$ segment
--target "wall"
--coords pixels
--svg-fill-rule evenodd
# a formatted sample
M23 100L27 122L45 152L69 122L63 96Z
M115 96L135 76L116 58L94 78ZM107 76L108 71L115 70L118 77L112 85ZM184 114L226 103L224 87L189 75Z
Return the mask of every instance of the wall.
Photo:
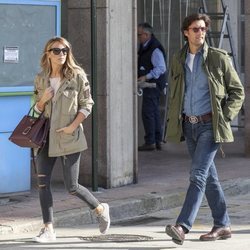
M247 157L250 157L250 108L249 110L250 104L250 70L249 72L250 66L250 59L249 61L250 55L250 49L249 45L250 35L250 2L245 0L245 7L244 5L245 13L245 44L247 45L245 48L245 92L246 96L245 101L245 146L245 152Z
M98 141L99 185L106 188L116 187L129 184L136 181L137 167L137 140L135 135L137 134L137 116L135 111L137 103L135 93L135 50L136 46L135 39L135 27L136 5L135 0L97 0L97 62L98 66L97 70L98 126ZM72 44L74 54L79 63L83 66L87 73L91 74L91 51L90 0L84 0L80 1L74 0L69 1L64 1L67 6L67 27L63 31ZM80 183L87 185L91 185L91 120L89 117L84 125L88 140L89 148L83 155L80 173ZM89 74L89 81L91 77Z
M137 132L134 113L136 109L134 99L136 98L134 94L135 84L135 74L136 68L134 62L134 54L136 46L135 41L135 9L133 3L135 1L110 0L108 8L107 25L107 44L108 44L106 53L107 67L107 81L109 84L106 89L108 112L106 117L108 118L107 122L108 126L106 131L109 135L106 144L106 151L110 153L108 162L110 162L110 176L111 178L109 186L114 187L128 184L133 182L134 178L134 158L137 154L135 146L135 140ZM106 96L102 99L105 100Z

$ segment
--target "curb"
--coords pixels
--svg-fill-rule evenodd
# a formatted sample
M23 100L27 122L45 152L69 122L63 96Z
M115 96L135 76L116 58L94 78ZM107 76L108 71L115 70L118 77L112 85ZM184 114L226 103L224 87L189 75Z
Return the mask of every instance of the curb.
M167 194L152 193L141 196L134 198L113 201L109 202L110 208L110 212L111 222L115 224L121 221L125 221L140 216L144 216L150 213L165 209L172 208L180 205L184 197L184 191L173 194ZM54 222L55 226L67 226L89 224L97 223L94 215L89 209L85 207L86 208L77 208L65 211L57 212L54 213ZM42 221L41 217L36 217L27 221L20 220L17 222L11 223L11 225L0 225L0 235L15 233L21 233L30 232L41 228Z
M185 196L186 190L181 189L167 195L167 191L163 193L149 193L142 196L120 200L116 200L108 202L110 206L110 215L112 224L117 224L117 223L131 220L137 217L143 217L151 213L166 209L174 208L181 205ZM54 222L55 226L67 226L89 224L97 223L94 214L86 207L84 208L78 208L54 213ZM41 227L41 217L36 217L26 220L21 219L12 223L8 223L0 225L0 235L15 233L21 233L30 232L36 230L38 231ZM250 192L250 179L237 178L239 179L226 180L222 182L222 187L226 195L230 196L234 196Z

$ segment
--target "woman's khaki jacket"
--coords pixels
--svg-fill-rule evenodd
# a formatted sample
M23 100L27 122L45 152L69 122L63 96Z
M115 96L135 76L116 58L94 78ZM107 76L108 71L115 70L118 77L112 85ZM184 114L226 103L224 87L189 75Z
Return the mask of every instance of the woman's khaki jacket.
M71 124L76 117L80 109L84 109L91 113L92 107L94 103L91 96L89 83L84 75L78 74L76 77L69 80L64 78L54 98L46 104L44 113L46 117L50 117L49 145L49 156L54 157L66 155L71 154L82 151L87 149L87 144L82 124L71 134L66 134L62 132L56 132L56 130L67 126ZM46 88L50 86L49 77L44 74L45 73L41 73L36 76L35 81L35 98L36 102L39 101Z
M205 42L203 49L203 67L206 74L207 74L211 100L212 114L212 122L213 126L214 140L216 143L223 142L233 142L233 136L230 123L238 113L242 106L244 99L244 89L238 76L226 51L210 47ZM183 121L183 116L182 112L185 87L184 65L188 48L188 43L178 54L173 57L169 74L168 110L166 140L176 142L180 142L183 138L183 131L182 127Z

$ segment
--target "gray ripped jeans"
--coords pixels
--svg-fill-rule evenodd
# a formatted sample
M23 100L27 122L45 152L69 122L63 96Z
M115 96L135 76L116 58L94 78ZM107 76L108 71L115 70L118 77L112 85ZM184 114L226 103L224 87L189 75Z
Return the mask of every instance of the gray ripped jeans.
M53 200L51 188L51 179L54 166L57 158L61 159L65 186L69 193L78 197L82 200L86 202L90 209L95 209L100 203L92 194L88 189L82 186L78 183L80 160L81 152L64 156L56 157L48 157L48 141L43 149L39 153L36 160L37 170L37 174L39 193L40 202L42 213L44 223L53 223Z

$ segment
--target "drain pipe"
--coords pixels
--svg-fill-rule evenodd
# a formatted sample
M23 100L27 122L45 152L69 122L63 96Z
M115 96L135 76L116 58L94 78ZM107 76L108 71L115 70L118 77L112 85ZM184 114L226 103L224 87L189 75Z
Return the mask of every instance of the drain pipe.
M96 29L96 0L91 0L91 54L91 75L92 89L92 93L93 99L95 103L93 106L92 119L92 190L94 191L98 191L98 114L97 109L98 105L97 100L97 50Z

